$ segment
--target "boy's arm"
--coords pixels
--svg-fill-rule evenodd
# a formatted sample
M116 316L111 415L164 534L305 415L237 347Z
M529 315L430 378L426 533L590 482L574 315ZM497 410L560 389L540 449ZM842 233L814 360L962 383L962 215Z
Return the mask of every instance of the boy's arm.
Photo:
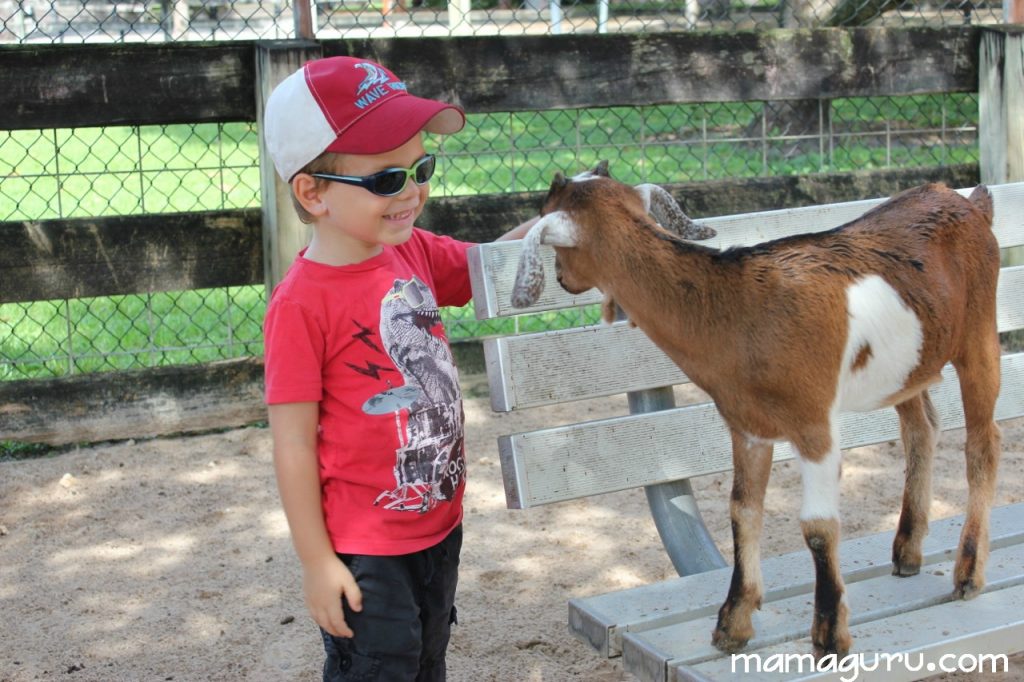
M345 621L341 603L342 595L354 611L361 611L361 593L351 573L336 555L329 539L323 515L316 440L319 417L318 402L271 404L268 410L273 442L274 462L279 491L296 551L303 567L303 588L307 606L317 624L335 636L351 637L353 633Z
M500 241L522 239L533 225L540 219L540 216L536 216L513 228L496 239L495 241Z

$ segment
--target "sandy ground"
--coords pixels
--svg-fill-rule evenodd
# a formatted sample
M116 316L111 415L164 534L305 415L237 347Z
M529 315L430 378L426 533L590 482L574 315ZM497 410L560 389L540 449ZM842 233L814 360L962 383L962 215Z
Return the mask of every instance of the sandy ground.
M316 680L322 653L315 628L302 605L297 566L273 482L269 432L260 427L215 434L95 445L36 460L0 463L0 682L59 680L110 682L146 680ZM556 423L625 413L624 397L494 416L485 398L467 399L470 481L466 499L465 543L458 603L460 618L449 652L450 679L457 681L632 680L617 661L603 660L567 632L566 600L673 577L640 489L523 511L505 509L495 436ZM843 520L846 537L893 529L899 511L902 449L887 444L849 452L844 465ZM769 555L803 548L797 518L799 481L793 463L777 463L768 495L764 550ZM961 431L944 434L935 469L933 518L961 513L965 498ZM1024 501L1024 420L1005 423L999 504ZM727 510L730 475L721 473L694 481L710 530L727 557L731 555ZM1024 656L1017 655L1003 680L1024 680Z

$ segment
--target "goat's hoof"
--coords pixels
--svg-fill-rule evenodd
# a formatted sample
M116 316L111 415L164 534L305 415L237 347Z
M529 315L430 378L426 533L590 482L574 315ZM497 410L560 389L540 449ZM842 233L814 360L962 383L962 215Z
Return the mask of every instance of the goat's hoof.
M851 648L852 640L847 623L844 609L840 619L830 620L816 617L811 630L811 639L813 646L813 652L816 660L820 660L823 656L834 655L840 657L846 656Z
M917 575L920 573L921 564L903 561L893 561L892 575L900 577L907 577Z
M713 645L719 650L725 653L734 653L743 649L749 641L749 637L734 637L724 630L720 628L716 628L713 633L712 640Z
M954 586L953 599L966 600L970 600L977 596L981 593L983 585L977 585L973 579L969 579L958 583Z

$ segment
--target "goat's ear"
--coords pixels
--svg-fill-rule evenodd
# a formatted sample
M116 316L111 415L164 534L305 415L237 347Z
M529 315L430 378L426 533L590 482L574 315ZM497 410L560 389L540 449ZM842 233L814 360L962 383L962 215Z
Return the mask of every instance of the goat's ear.
M609 166L608 160L601 160L595 168L591 172L594 176L610 177Z
M542 204L541 212L542 214L547 210L554 207L552 203L557 197L563 189L567 187L570 181L560 172L556 172L553 179L548 192Z
M712 228L694 223L683 211L672 195L660 186L653 184L643 184L636 187L646 210L661 226L685 239L694 241L705 240L716 236L716 231Z
M574 247L577 242L578 227L563 211L555 211L544 216L531 228L522 241L522 248L511 299L512 307L525 308L536 302L544 288L544 276L543 265L539 250L541 244L563 247Z

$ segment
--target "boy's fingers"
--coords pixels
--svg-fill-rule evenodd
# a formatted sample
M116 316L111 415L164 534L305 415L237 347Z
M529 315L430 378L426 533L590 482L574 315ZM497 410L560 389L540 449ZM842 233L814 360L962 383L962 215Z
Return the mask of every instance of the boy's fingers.
M351 638L353 633L346 623L342 614L339 609L337 613L333 613L328 609L315 615L314 618L318 625L333 636Z
M336 606L333 606L328 609L327 617L331 627L329 628L335 636L342 637L352 637L354 633L351 630L345 620L339 599Z
M347 601L350 608L354 611L358 612L362 610L362 598L360 589L354 580L353 580L344 586L344 596Z
M333 630L332 634L337 637L348 638L352 638L354 635L353 631L348 626L342 617L339 621L332 621L332 626L331 630Z

